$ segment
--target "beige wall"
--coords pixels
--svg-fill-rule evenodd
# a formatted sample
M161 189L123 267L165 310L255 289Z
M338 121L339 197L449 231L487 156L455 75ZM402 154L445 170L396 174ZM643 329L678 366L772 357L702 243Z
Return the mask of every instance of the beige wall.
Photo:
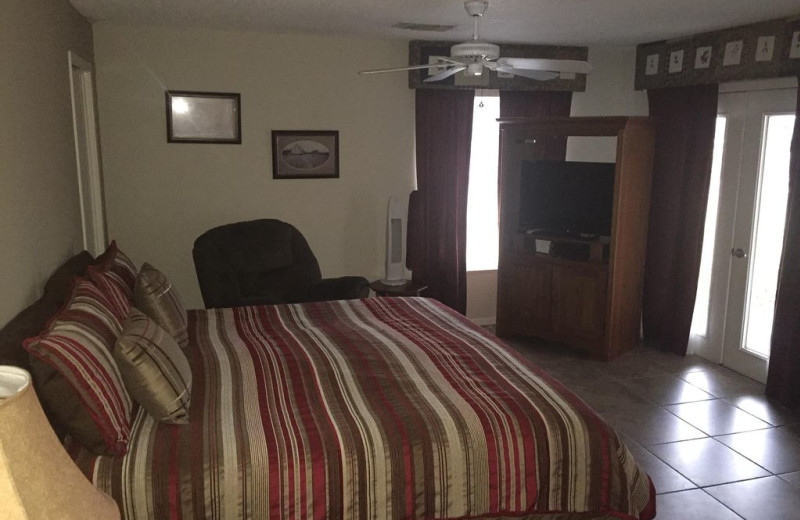
M589 49L589 59L595 70L588 76L586 92L574 93L571 110L571 116L616 116L620 115L639 116L648 116L648 108L646 91L634 91L634 76L636 51L634 47L594 47ZM584 161L613 162L616 155L616 137L573 137L568 140L567 160Z
M496 293L497 291L497 270L488 270L486 271L473 271L467 273L467 316L480 325L487 325L496 323L497 303Z
M40 295L43 283L52 271L65 259L82 248L82 237L74 146L67 52L71 49L88 61L92 59L92 28L66 0L3 0L0 4L0 68L2 72L0 83L0 274L0 326Z
M646 93L634 91L635 47L591 47L589 51L589 60L595 69L587 78L587 87L585 92L575 93L572 100L571 116L647 115L648 111ZM496 319L496 302L497 280L496 271L481 271L467 273L467 316L482 324L494 323ZM615 138L571 138L568 143L567 159L572 160L597 161L613 161L615 154Z
M258 218L278 218L291 222L303 232L317 256L324 276L359 274L374 279L383 275L386 205L391 194L407 195L413 184L414 97L404 73L365 77L357 76L357 70L404 64L407 59L407 43L310 35L137 28L98 23L94 26L97 78L109 233L138 265L147 260L162 269L174 282L188 307L202 307L191 255L193 240L204 231L219 224ZM243 145L173 144L166 143L164 93L166 89L241 93ZM340 134L340 179L272 180L270 134L273 129L339 130Z
M587 77L587 86L585 92L573 93L571 116L575 117L582 116L648 115L648 108L646 91L634 91L634 78L636 51L635 47L590 47L588 60L595 69Z

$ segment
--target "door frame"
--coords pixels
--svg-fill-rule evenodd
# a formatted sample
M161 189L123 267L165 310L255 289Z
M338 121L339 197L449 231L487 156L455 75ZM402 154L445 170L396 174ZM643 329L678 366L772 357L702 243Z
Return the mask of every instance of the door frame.
M73 123L74 140L83 240L83 247L95 256L104 252L107 241L104 195L98 135L98 127L96 114L93 72L92 64L72 51L68 51L68 64ZM85 140L86 158L81 157L81 139ZM81 169L86 166L88 185L86 187ZM74 72L78 73L78 84L76 84Z

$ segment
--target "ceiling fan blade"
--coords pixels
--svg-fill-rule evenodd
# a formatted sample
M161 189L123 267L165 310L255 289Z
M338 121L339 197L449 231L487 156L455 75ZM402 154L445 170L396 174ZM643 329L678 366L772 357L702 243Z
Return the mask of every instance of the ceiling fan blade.
M588 62L573 60L543 59L535 58L501 58L497 61L503 65L507 65L516 69L538 70L587 74L593 69Z
M464 63L460 61L457 61L451 58L442 56L437 56L436 58L441 62L446 62L455 65L464 65ZM446 63L440 63L440 65L444 65Z
M460 66L455 66L447 70L437 74L429 77L422 81L426 82L432 82L441 80L451 76L457 73L466 69L466 66L462 65L458 65Z
M557 78L560 74L550 71L523 69L518 69L508 66L502 65L498 65L495 69L497 72L508 73L519 76L541 81L545 81Z
M408 71L411 70L427 69L431 68L449 66L448 64L438 63L432 63L434 64L429 64L412 66L397 68L380 69L374 70L359 71L359 75L366 75L383 73L390 72Z

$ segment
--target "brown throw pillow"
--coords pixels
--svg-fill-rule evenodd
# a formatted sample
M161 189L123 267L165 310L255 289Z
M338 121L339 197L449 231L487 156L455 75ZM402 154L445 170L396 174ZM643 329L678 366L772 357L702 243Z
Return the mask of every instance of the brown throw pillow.
M134 306L151 318L172 336L182 348L188 343L187 320L187 314L174 287L163 273L148 263L144 263L135 281L134 288Z
M153 320L135 308L131 308L122 335L117 341L113 355L127 389L135 400L158 421L174 424L187 424L189 419L188 410L190 405L192 376L188 361L174 339Z
M26 338L34 336L46 329L48 323L70 298L76 277L84 276L86 269L93 261L93 257L88 252L84 251L68 260L53 273L44 286L44 293L40 299L22 311L0 329L0 365L13 365L30 370L27 352L23 348L23 342Z

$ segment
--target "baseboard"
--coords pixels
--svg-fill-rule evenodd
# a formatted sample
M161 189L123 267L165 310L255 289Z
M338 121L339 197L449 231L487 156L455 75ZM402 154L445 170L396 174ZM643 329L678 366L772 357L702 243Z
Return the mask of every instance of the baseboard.
M477 324L481 326L494 325L496 322L496 317L483 317L479 318L470 318L470 320Z

